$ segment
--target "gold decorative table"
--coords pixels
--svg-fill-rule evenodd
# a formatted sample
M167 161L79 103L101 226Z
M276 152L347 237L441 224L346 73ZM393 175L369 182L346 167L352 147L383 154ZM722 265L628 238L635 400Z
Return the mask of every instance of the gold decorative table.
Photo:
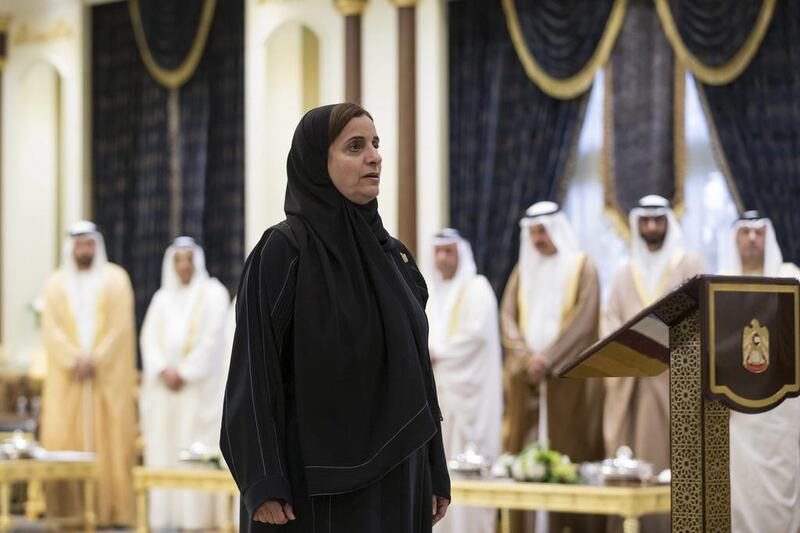
M228 495L227 513L224 531L229 532L235 531L233 524L233 510L235 501L239 499L239 490L230 473L226 470L165 468L136 467L133 472L136 495L137 524L136 533L145 533L149 532L148 515L148 493L150 489L188 489L212 492L222 492Z
M670 486L623 487L591 486L542 483L521 483L509 481L452 479L452 497L455 504L497 508L501 510L502 533L508 532L508 510L548 510L556 512L615 515L623 517L625 533L636 533L639 529L639 518L644 515L670 512ZM148 533L147 495L149 490L155 488L192 489L227 493L230 498L229 513L232 513L233 504L239 495L238 489L229 472L221 470L165 469L138 467L134 469L134 480L137 497L137 533ZM232 514L226 520L225 531L233 531Z
M620 487L577 485L546 483L523 483L504 480L467 480L453 479L451 492L454 504L497 508L501 510L501 533L510 532L508 516L510 510L547 510L555 512L614 515L620 516L624 519L623 526L625 533L637 533L639 529L639 520L642 515L670 512L670 487L664 485L636 487Z
M29 486L36 485L40 486L42 482L51 481L74 480L83 482L85 503L83 521L85 531L92 533L95 529L94 492L95 488L96 466L95 461L61 461L39 460L1 460L0 465L0 532L9 530L11 526L10 511L11 484L15 482L28 482Z

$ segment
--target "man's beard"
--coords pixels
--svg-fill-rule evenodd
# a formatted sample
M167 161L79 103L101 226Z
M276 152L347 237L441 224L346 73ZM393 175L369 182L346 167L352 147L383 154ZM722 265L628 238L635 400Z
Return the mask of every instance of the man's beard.
M92 265L94 257L92 256L76 256L75 259L76 263L79 267L88 268Z
M655 235L651 234L643 234L642 237L647 245L663 245L664 239L665 241L666 233L662 234Z

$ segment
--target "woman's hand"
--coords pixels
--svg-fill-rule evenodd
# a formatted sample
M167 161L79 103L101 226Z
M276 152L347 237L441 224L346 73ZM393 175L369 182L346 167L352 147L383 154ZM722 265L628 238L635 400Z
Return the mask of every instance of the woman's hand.
M446 514L448 507L450 503L448 499L438 496L434 495L433 498L432 512L433 514L432 524L434 525L442 519Z
M277 501L267 501L257 509L253 516L253 521L277 525L284 525L290 521L295 520L291 504L285 503L283 504Z

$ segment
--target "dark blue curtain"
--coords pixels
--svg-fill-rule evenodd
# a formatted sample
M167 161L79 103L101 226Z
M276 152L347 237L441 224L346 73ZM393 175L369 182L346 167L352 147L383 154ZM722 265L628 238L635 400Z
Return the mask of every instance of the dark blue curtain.
M649 194L659 194L679 204L684 192L676 187L676 177L674 131L674 79L675 73L673 52L663 31L652 0L630 0L624 21L610 59L610 68L606 69L606 98L611 100L612 117L606 117L613 125L611 158L613 162L608 169L606 188L606 205L612 208L626 227L629 210L636 206L640 198Z
M189 53L191 49L206 1L202 0L138 0L139 10L142 26L150 51L156 63L164 68L171 69L177 68Z
M768 214L773 220L780 245L787 261L800 262L800 210L797 203L800 198L800 0L785 0L777 2L771 25L759 50L750 65L739 78L724 86L704 86L707 105L735 186L745 209L758 209Z
M754 28L765 0L668 0L669 7L681 38L688 48L703 64L714 67L725 64L739 51Z
M596 50L606 28L606 24L615 0L514 0L522 32L528 48L540 67L553 77L563 79L575 75L584 67Z
M170 235L170 161L167 112L168 90L155 82L145 69L137 48L126 2L119 2L92 7L92 131L93 201L96 221L105 234L110 259L128 270L135 290L137 317L140 323L147 305L160 284L162 256L166 247L175 235ZM244 9L243 0L219 0L203 57L193 77L180 90L180 149L183 211L181 233L191 234L205 246L209 272L233 291L237 283L244 252L243 91L243 57Z
M161 261L165 246L169 241L169 156L166 150L167 138L166 92L147 73L138 53L125 2L92 7L92 152L94 209L95 218L105 236L109 258L124 267L130 274L136 297L136 312L140 323L147 304L160 283Z
M210 273L220 279L233 295L238 284L244 253L244 11L243 0L219 0L203 58L194 75L180 90L181 108L181 153L183 184L183 232L192 235L202 243L206 250L207 265Z
M459 230L472 244L478 268L490 281L499 295L517 258L519 245L519 220L527 207L538 200L558 200L563 175L580 126L585 97L564 101L547 96L530 81L516 56L499 2L464 1L448 3L449 28L450 212L451 225Z

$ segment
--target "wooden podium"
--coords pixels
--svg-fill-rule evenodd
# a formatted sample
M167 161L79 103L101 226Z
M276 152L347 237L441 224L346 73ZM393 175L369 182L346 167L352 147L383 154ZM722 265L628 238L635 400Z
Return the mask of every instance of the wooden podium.
M768 411L787 398L800 395L800 284L794 279L780 278L716 276L702 275L691 279L641 312L616 331L581 354L560 373L561 377L583 378L596 377L655 376L669 369L671 463L672 479L671 502L672 532L726 532L731 531L729 410L753 413Z

